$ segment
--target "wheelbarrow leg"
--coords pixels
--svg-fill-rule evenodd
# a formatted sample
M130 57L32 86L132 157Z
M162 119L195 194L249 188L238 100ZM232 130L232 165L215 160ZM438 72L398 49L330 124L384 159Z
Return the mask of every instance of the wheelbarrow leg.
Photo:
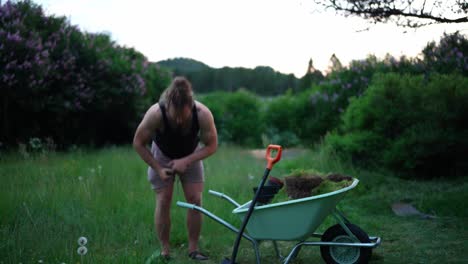
M339 210L337 209L339 208L335 208L334 212L340 216L343 220L345 224L351 224L351 222L345 217L344 213Z
M276 255L279 259L283 260L284 257L280 254L276 241L272 240L274 241L272 241Z
M335 208L335 209L332 214L337 221L338 223L350 237L356 241L360 241L350 230L347 225L348 224L350 224L349 220L339 211Z
M288 255L284 260L283 264L287 264L291 261L296 258L304 242L299 242L301 243L296 244Z

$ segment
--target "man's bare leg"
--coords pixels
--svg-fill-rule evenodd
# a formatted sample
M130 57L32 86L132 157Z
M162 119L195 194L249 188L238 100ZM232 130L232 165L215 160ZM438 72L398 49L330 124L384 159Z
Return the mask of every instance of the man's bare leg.
M198 243L201 230L202 220L202 215L199 211L189 209L187 212L187 222L188 234L189 246L188 244L189 253L198 250ZM202 194L204 184L202 183L184 183L183 186L184 193L187 203L193 204L201 206Z
M170 234L171 221L170 216L170 209L173 193L173 182L171 184L161 189L156 190L156 199L155 216L154 214L155 222L155 227L158 238L161 244L161 255L169 255L170 251L170 246L169 242Z

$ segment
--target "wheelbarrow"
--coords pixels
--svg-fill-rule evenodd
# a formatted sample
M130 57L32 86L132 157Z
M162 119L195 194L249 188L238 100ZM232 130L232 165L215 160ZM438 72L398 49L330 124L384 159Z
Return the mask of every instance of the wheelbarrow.
M367 263L371 257L372 249L381 244L381 237L369 236L360 228L356 225L352 224L336 206L346 193L356 187L360 181L354 178L350 186L329 193L276 203L263 205L256 204L257 198L274 163L280 160L281 152L281 147L270 145L267 149L266 158L268 162L267 168L253 200L241 205L226 194L215 191L209 190L210 194L226 200L236 208L231 213L238 215L243 222L243 226L239 229L206 209L196 205L178 201L178 206L198 211L224 226L238 235L234 248L232 260L225 260L221 263L235 263L236 256L240 238L242 237L250 241L255 252L256 263L260 264L259 242L272 241L276 255L283 264L289 263L296 257L303 246L320 246L321 255L326 263L341 264ZM338 223L328 228L323 234L315 232L329 214L334 217ZM277 241L297 241L286 256L281 255L278 246ZM279 150L276 158L269 157L272 149ZM246 227L247 233L243 232Z

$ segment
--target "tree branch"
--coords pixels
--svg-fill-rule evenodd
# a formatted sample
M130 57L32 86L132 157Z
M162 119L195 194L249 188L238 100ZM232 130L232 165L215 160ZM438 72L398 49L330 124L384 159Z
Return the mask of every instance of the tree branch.
M366 19L371 19L375 22L381 22L389 20L393 17L400 18L407 20L406 26L414 27L418 27L430 24L439 23L464 23L468 22L467 10L468 4L457 2L436 1L432 3L432 7L429 12L425 11L427 1L425 0L421 3L419 8L413 6L414 2L413 0L400 1L393 0L366 0L362 1L354 0L315 0L315 4L320 4L326 8L331 8L338 12L342 12L346 16L353 15L360 16ZM453 17L444 16L442 12L451 9L453 15L458 14L462 14L462 16L451 18ZM433 22L425 23L412 20L413 19L419 19L430 20ZM436 14L433 13L434 8L441 11ZM400 25L405 25L405 24L396 23Z

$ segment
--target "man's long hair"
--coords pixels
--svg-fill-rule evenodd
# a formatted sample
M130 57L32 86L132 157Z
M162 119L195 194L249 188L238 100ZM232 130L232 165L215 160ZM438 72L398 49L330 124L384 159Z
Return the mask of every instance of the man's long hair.
M166 107L173 107L178 110L182 109L186 106L192 107L194 102L193 96L192 85L185 77L179 76L175 77L170 85L161 95L159 102L160 104L162 103L166 105Z

